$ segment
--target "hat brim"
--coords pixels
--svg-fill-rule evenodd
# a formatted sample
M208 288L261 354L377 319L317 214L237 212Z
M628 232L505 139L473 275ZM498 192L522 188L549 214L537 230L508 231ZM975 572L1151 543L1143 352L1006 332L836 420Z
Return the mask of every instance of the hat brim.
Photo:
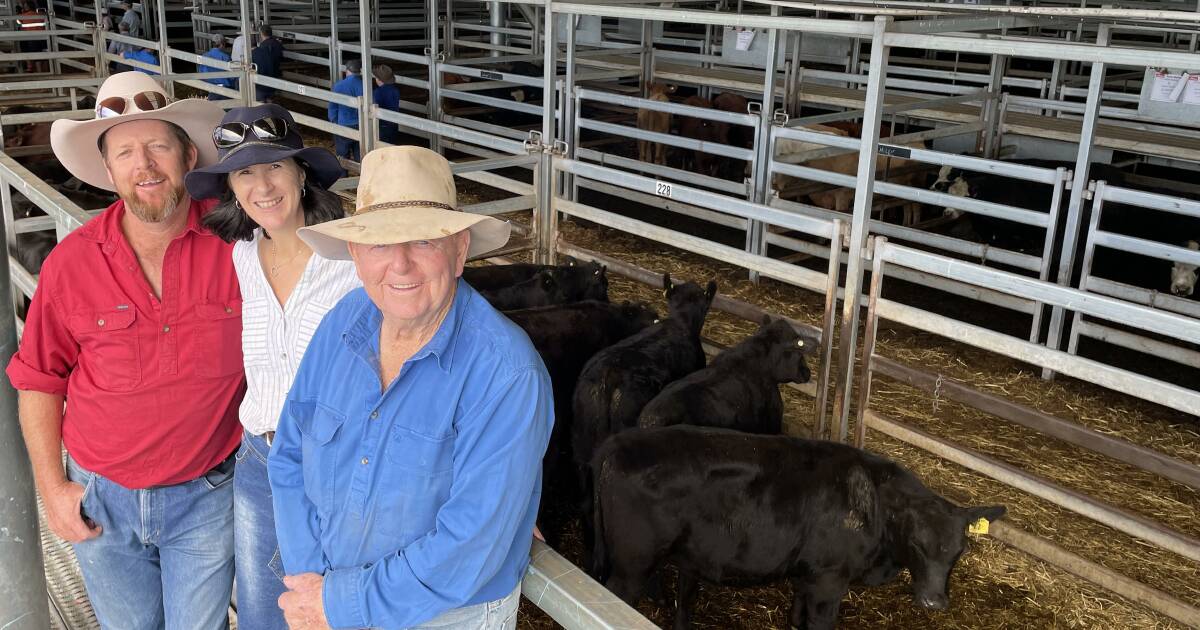
M73 175L87 184L101 189L115 192L116 188L109 177L98 148L97 141L103 133L118 125L139 120L161 120L172 123L182 128L197 147L197 167L209 166L217 161L217 151L211 140L211 133L224 115L224 110L216 103L199 99L184 99L170 104L160 109L106 118L100 118L83 121L60 119L53 122L51 129L51 148L61 164Z
M355 216L301 228L297 235L323 258L338 260L351 260L348 243L377 244L393 244L421 240L435 240L466 230L472 233L467 258L473 258L500 248L508 242L511 231L511 224L488 216L428 207L406 207L376 210Z
M327 189L346 173L337 158L329 151L320 147L305 147L298 149L267 144L254 145L257 150L234 151L226 155L225 159L202 168L194 169L185 176L185 185L191 197L197 199L217 198L222 196L228 187L227 175L234 171L258 164L265 164L290 159L302 160L309 166L320 187Z

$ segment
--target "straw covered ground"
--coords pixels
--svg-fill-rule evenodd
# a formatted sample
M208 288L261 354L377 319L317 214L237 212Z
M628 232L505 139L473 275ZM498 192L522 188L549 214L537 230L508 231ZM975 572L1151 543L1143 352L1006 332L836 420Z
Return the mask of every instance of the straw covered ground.
M975 537L953 575L951 609L934 614L914 607L904 579L880 588L854 590L842 604L840 628L1045 628L1182 628L1180 624L987 537ZM1195 490L893 381L876 378L870 407L881 413L1164 524L1191 536L1200 536L1200 498ZM1200 426L1194 417L1070 379L1044 381L1032 367L907 328L883 325L879 333L879 354L952 379L1195 464L1200 464ZM1200 568L1194 563L875 432L868 433L868 448L894 459L918 474L929 487L959 504L1006 504L1009 523L1101 564L1163 590L1193 605L1200 603ZM560 226L564 240L658 272L669 272L676 281L717 279L722 293L819 326L823 297L768 279L754 286L740 269L618 231L566 221ZM704 586L697 607L695 625L707 628L786 628L791 586L782 583L750 590ZM714 311L706 323L705 336L722 344L734 344L754 330L755 324ZM805 436L811 428L814 400L785 387L787 431ZM641 300L665 312L660 290L611 275L612 300ZM645 599L638 608L658 625L669 625L674 614ZM527 604L521 627L550 628L555 623ZM494 197L488 190L460 180L464 204ZM579 539L574 531L561 547L567 557L579 561ZM920 294L898 286L887 297L907 301L920 300Z

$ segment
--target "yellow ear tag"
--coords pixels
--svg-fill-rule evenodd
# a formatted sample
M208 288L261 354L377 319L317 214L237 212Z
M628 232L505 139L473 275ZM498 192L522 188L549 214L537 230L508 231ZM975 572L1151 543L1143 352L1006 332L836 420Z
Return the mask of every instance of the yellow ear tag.
M989 532L989 521L983 517L968 525L968 534L987 535Z

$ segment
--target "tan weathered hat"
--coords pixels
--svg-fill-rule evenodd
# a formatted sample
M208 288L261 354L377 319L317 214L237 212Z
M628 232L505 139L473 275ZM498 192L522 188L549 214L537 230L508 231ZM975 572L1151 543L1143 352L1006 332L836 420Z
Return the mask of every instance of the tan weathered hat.
M197 168L217 162L217 150L211 138L212 129L220 122L224 112L217 103L199 99L188 99L172 102L162 87L150 76L141 72L131 71L112 75L101 85L96 98L96 118L84 121L61 119L54 121L51 128L51 146L55 155L71 174L87 184L113 192L115 188L108 175L97 142L101 135L116 125L137 120L163 120L179 126L190 136L198 149Z
M458 210L455 184L449 162L437 152L418 146L393 146L372 151L363 157L355 208L351 217L301 228L297 235L323 258L350 260L347 242L378 245L437 239L467 230L472 233L467 257L474 257L501 247L508 241L511 227L507 222Z

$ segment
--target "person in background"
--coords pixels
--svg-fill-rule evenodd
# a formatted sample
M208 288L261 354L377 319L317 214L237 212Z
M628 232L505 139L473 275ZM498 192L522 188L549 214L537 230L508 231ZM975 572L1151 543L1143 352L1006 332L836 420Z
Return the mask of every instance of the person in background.
M115 40L111 40L108 44L107 53L123 58L125 54L134 50L133 45ZM111 73L117 73L132 70L129 66L113 61L111 64ZM129 25L123 21L118 24L118 34L128 36L129 32Z
M356 98L363 95L362 66L361 61L357 59L351 59L343 63L342 74L343 78L334 84L332 91L336 93ZM328 106L328 120L336 124L354 129L359 129L359 114L356 108L338 103L331 102ZM360 157L359 148L359 142L339 135L334 135L335 151L338 157L359 161Z
M229 245L203 228L200 219L214 204L189 197L183 179L190 169L215 162L217 152L209 136L223 113L218 105L198 98L172 102L155 79L134 71L109 76L99 88L94 120L56 120L51 127L51 147L60 163L83 183L118 193L120 199L58 243L43 265L18 350L6 369L11 385L19 391L20 423L49 529L73 545L91 605L102 628L128 630L175 628L218 630L227 628L233 576L233 470L241 434L237 412L245 387L241 353L242 301Z
M232 43L231 53L230 53L232 61L243 63L246 59L245 55L246 49L246 36L240 32L234 39Z
M121 23L127 24L129 37L141 38L141 16L135 11L131 2L123 1L120 5L124 12L121 19Z
M382 109L399 112L400 94L399 87L395 84L394 73L388 65L382 64L375 67L373 74L376 86L373 92L373 101ZM380 140L392 144L399 144L399 129L396 123L382 120L378 122Z
M256 65L258 74L274 78L282 78L283 47L281 42L273 36L273 28L266 24L261 24L258 31L259 42L252 52L252 62ZM276 88L259 85L255 85L256 99L263 102L271 102Z
M373 151L364 157L354 216L301 228L299 235L319 257L352 261L364 287L350 292L321 320L287 397L267 464L287 592L278 601L291 628L452 628L494 630L515 628L522 577L527 566L541 489L541 464L553 423L553 397L549 375L528 337L460 278L466 260L500 248L509 238L510 226L500 220L459 211L451 166L443 156L422 147L394 146Z
M128 51L123 54L123 58L132 60L151 65L158 66L159 62L158 58L153 49L142 47L135 47L133 51ZM150 75L158 75L158 72L148 69L137 67L133 67L134 70Z
M184 178L189 194L196 198L217 198L222 201L202 220L206 228L233 245L232 261L237 271L243 302L242 350L248 389L238 412L244 430L234 475L234 528L238 626L253 630L282 630L287 626L277 600L286 589L277 572L278 552L270 488L267 477L267 459L286 394L318 322L343 295L361 285L351 262L318 258L296 234L298 228L345 217L340 198L326 189L345 173L335 156L321 147L305 147L292 115L278 104L231 108L213 132L221 160L217 164L192 171Z
M20 11L16 21L19 32L24 33L40 33L46 31L47 16L44 10L39 9L32 0L22 0L19 6ZM40 39L23 39L18 41L18 50L22 53L38 53L47 51L47 40L39 38ZM29 60L24 63L26 72L45 72L48 67L46 60Z
M105 32L113 32L117 30L116 19L112 16L109 7L101 7L100 14L98 21L98 27Z
M211 36L212 47L202 56L226 62L231 62L231 57L227 51L227 41L224 35L214 32ZM237 89L237 79L233 78L205 79L205 81L211 84L230 89ZM206 66L202 65L198 68L200 72L225 72L225 68ZM225 100L227 97L214 93L208 93L208 100Z

